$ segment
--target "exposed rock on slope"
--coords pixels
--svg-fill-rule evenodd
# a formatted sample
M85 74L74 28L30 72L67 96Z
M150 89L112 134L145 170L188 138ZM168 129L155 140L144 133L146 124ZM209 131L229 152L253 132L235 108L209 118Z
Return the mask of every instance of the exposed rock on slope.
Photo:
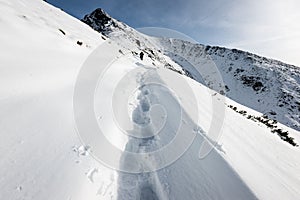
M266 115L270 118L278 121L296 130L300 130L300 70L298 67L263 57L250 53L234 49L229 49L215 46L213 47L200 44L194 44L183 40L162 38L162 39L149 37L116 20L111 17L101 9L97 9L89 15L86 15L82 21L94 29L122 44L135 51L144 51L149 55L165 64L166 67L185 75L207 85L209 87L246 106L256 110ZM203 76L196 72L209 69L207 62L213 63L223 78L223 82L216 82L212 76Z

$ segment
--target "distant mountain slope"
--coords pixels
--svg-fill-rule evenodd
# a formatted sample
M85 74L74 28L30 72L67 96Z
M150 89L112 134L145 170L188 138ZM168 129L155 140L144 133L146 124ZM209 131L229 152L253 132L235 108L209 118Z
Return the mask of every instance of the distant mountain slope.
M152 56L159 60L163 61L167 68L172 68L179 72L207 85L209 87L244 105L260 112L272 119L276 120L296 130L300 130L300 68L277 61L239 50L220 47L213 47L200 44L196 44L176 39L166 39L153 38L140 33L125 24L118 21L112 18L101 9L97 9L90 14L86 16L81 20L97 31L109 37L131 49L138 51L143 50L150 56ZM213 62L222 76L225 90L219 87L220 83L210 79L211 77L202 77L196 72L202 68L208 62ZM175 67L177 63L180 67Z
M299 130L300 126L300 68L277 61L258 56L250 53L234 49L228 49L220 47L213 47L201 45L197 45L187 42L179 40L168 40L160 40L163 49L170 49L174 52L183 57L196 68L204 64L207 60L207 55L209 55L209 59L214 62L222 76L225 86L226 91L224 91L225 95L233 100L258 111L268 116L269 118L274 119L294 129ZM194 78L198 75L191 73ZM177 55L169 55L173 57Z

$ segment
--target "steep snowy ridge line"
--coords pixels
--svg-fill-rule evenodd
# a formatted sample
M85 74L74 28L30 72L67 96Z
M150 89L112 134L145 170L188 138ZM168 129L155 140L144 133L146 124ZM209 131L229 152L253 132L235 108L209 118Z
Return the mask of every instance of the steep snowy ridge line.
M121 22L116 20L111 17L102 9L98 8L90 14L85 16L81 21L85 23L91 27L91 28L112 39L116 42L122 47L130 51L135 55L137 55L139 51L143 51L147 57L151 58L154 62L154 64L159 64L157 65L163 64L167 68L171 69L182 74L185 74L184 70L178 65L172 61L169 57L164 55L160 50L155 47L155 41L152 41L152 38L138 32L134 29Z
M300 71L299 67L294 66L239 50L220 47L213 47L200 44L195 44L177 39L162 39L150 37L140 33L125 24L118 21L112 18L101 9L97 9L89 15L86 15L82 21L86 23L94 29L106 35L119 43L128 47L133 51L142 51L146 52L148 56L160 61L165 65L165 67L186 75L198 81L204 78L192 72L201 69L201 66L208 62L214 63L221 74L226 92L217 88L220 83L216 83L207 76L205 81L207 86L246 106L256 110L279 122L300 131ZM195 70L190 67L186 67L186 63L190 63ZM104 24L102 24L102 18L106 19ZM176 52L171 55L167 52ZM181 62L177 61L182 58ZM206 83L212 83L211 85Z
M188 199L192 200L205 199L281 199L294 200L300 197L300 148L292 146L270 133L270 129L256 121L249 119L238 111L245 111L252 116L261 116L267 112L272 116L276 111L276 116L287 114L287 118L278 120L277 127L288 131L299 145L300 141L300 132L287 126L292 120L292 115L298 123L296 111L285 105L280 109L276 107L276 97L282 93L293 96L291 103L299 97L296 88L299 81L299 74L297 69L287 67L278 63L273 64L260 59L250 62L249 68L245 66L244 58L234 59L241 55L230 50L216 50L216 56L213 46L205 51L205 46L191 44L180 40L150 38L119 22L114 22L123 29L116 28L106 36L95 31L85 24L41 0L0 0L1 53L0 66L0 200L62 200L96 200L177 199ZM158 147L163 147L171 141L176 133L175 128L182 122L184 136L196 136L193 142L179 159L160 170L147 173L128 173L116 170L93 158L94 147L81 141L77 131L74 116L74 86L83 63L96 47L107 42L104 50L109 56L114 52L118 53L116 60L105 74L100 89L95 92L95 118L102 126L107 125L106 135L112 137L112 143L117 146L122 141L125 145L117 164L130 166L135 161L128 159L125 149L134 152L150 152ZM133 81L140 90L126 104L131 123L136 129L136 134L144 134L139 127L153 121L161 122L166 118L164 112L159 112L153 109L156 103L165 107L170 118L166 122L164 133L151 138L137 139L126 134L121 137L114 137L119 128L115 123L107 123L107 116L112 114L113 110L109 107L114 86L119 84L120 91L128 91L128 86L119 80L124 74L128 75L128 81ZM193 69L209 61L214 61L222 73L229 90L230 98L226 98L226 112L222 132L218 141L211 141L208 134L213 113L212 99L219 101L222 95L202 84L205 77L201 77ZM178 115L181 104L173 100L172 93L168 94L162 87L146 86L141 78L158 78L168 89L171 83L186 82L194 94L188 94L186 90L175 90L177 97L188 104L182 110L182 116ZM156 168L171 154L164 155L160 157L145 157L138 166L143 169ZM205 139L217 145L204 159L199 159L199 150ZM133 69L146 71L143 76L127 73ZM94 63L101 69L106 67L103 59ZM120 51L113 49L110 44L115 42L120 44ZM286 82L273 80L272 76L287 78ZM143 50L146 55L142 61L137 54ZM166 72L164 76L155 77L155 73ZM261 107L253 103L256 99L261 101ZM192 113L197 109L199 117L195 118ZM255 75L258 70L258 75L264 75L259 81ZM238 97L246 95L240 103ZM266 76L271 83L264 82ZM194 80L183 75L190 75ZM110 152L103 150L110 157ZM172 69L175 73L164 68ZM276 110L269 110L273 106ZM197 102L192 101L194 96ZM292 109L288 114L288 108Z

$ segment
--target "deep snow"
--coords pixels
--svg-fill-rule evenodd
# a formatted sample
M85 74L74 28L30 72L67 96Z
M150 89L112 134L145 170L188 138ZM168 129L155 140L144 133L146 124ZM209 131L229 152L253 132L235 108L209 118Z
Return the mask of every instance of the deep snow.
M183 108L184 133L196 137L190 148L176 162L161 170L149 173L130 174L114 170L98 162L92 156L94 148L81 143L76 130L73 107L73 96L75 83L79 70L92 51L99 45L110 40L90 28L86 25L41 0L0 0L1 53L0 59L0 132L2 137L0 141L0 199L60 199L80 200L85 199L138 199L143 198L164 199L297 199L300 195L300 150L283 141L262 124L251 120L227 107L226 105L232 105L252 115L259 116L263 114L249 108L226 97L225 116L221 137L212 152L203 159L198 159L199 149L209 130L213 113L212 102L222 99L221 95L194 80L171 70L164 69L164 65L169 62L178 70L183 69L165 54L153 59L148 57L143 61L133 54L124 55L120 52L117 60L106 74L107 81L98 88L95 98L102 102L96 101L95 109L97 114L104 114L99 119L99 124L103 123L107 125L107 137L111 136L110 141L121 149L137 152L144 152L165 144L172 136L171 131L166 131L161 140L155 137L150 140L138 140L128 136L116 137L114 130L118 130L114 123L106 123L113 111L102 112L110 108L104 104L112 94L111 87L115 87L121 75L132 69L142 70L144 79L156 78L166 85L182 80L188 82L198 102L178 106ZM172 113L172 108L174 113L167 123L167 130L175 127L177 102L170 103L171 94L166 92L160 87L138 87L143 85L143 78L129 76L129 80L140 89L129 99L128 111L133 121L132 125L149 123L146 119L165 116L160 112L148 113L154 103L160 103ZM120 49L125 53L129 51L139 51L135 44L131 44L129 40L120 45ZM282 124L277 125L288 131L299 145L300 141L299 132ZM152 43L157 47L162 44L165 49L169 48L167 39L158 43L156 39L148 37L143 43ZM261 98L260 94L249 93L250 89L237 86L244 93L234 94L238 98L247 93L253 98ZM287 75L294 73L295 80L299 75L298 70L287 66L288 70ZM120 165L130 165L125 153L120 159ZM179 99L190 98L182 91L175 91ZM198 106L198 119L194 119L193 108ZM144 162L145 167L160 162L158 157L152 163ZM275 110L280 114L286 114L281 110ZM167 76L157 76L161 72ZM78 46L77 41L84 42ZM300 112L293 111L297 116ZM288 121L282 122L289 125ZM99 61L99 67L103 67Z

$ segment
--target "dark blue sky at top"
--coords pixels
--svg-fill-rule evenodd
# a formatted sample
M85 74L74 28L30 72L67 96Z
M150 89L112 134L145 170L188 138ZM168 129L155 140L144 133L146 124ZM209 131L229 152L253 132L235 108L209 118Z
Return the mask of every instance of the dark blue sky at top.
M143 0L86 0L88 1L78 0L67 1L59 0L48 0L48 2L55 6L63 9L63 10L77 18L81 19L86 14L91 12L97 8L102 8L113 17L135 28L150 27L160 27L172 29L184 33L200 43L211 44L221 44L227 41L230 41L230 37L223 37L222 41L219 39L218 32L220 32L220 28L206 25L207 20L211 19L215 20L216 16L220 18L220 10L225 9L228 5L228 1L224 0ZM225 30L221 32L224 34Z
M46 0L51 4L62 9L77 18L81 19L85 15L100 7L114 18L125 23L134 28L153 27L157 27L166 28L178 31L187 35L200 43L205 44L222 46L250 51L261 55L300 65L300 59L298 53L300 50L300 0L237 0Z

